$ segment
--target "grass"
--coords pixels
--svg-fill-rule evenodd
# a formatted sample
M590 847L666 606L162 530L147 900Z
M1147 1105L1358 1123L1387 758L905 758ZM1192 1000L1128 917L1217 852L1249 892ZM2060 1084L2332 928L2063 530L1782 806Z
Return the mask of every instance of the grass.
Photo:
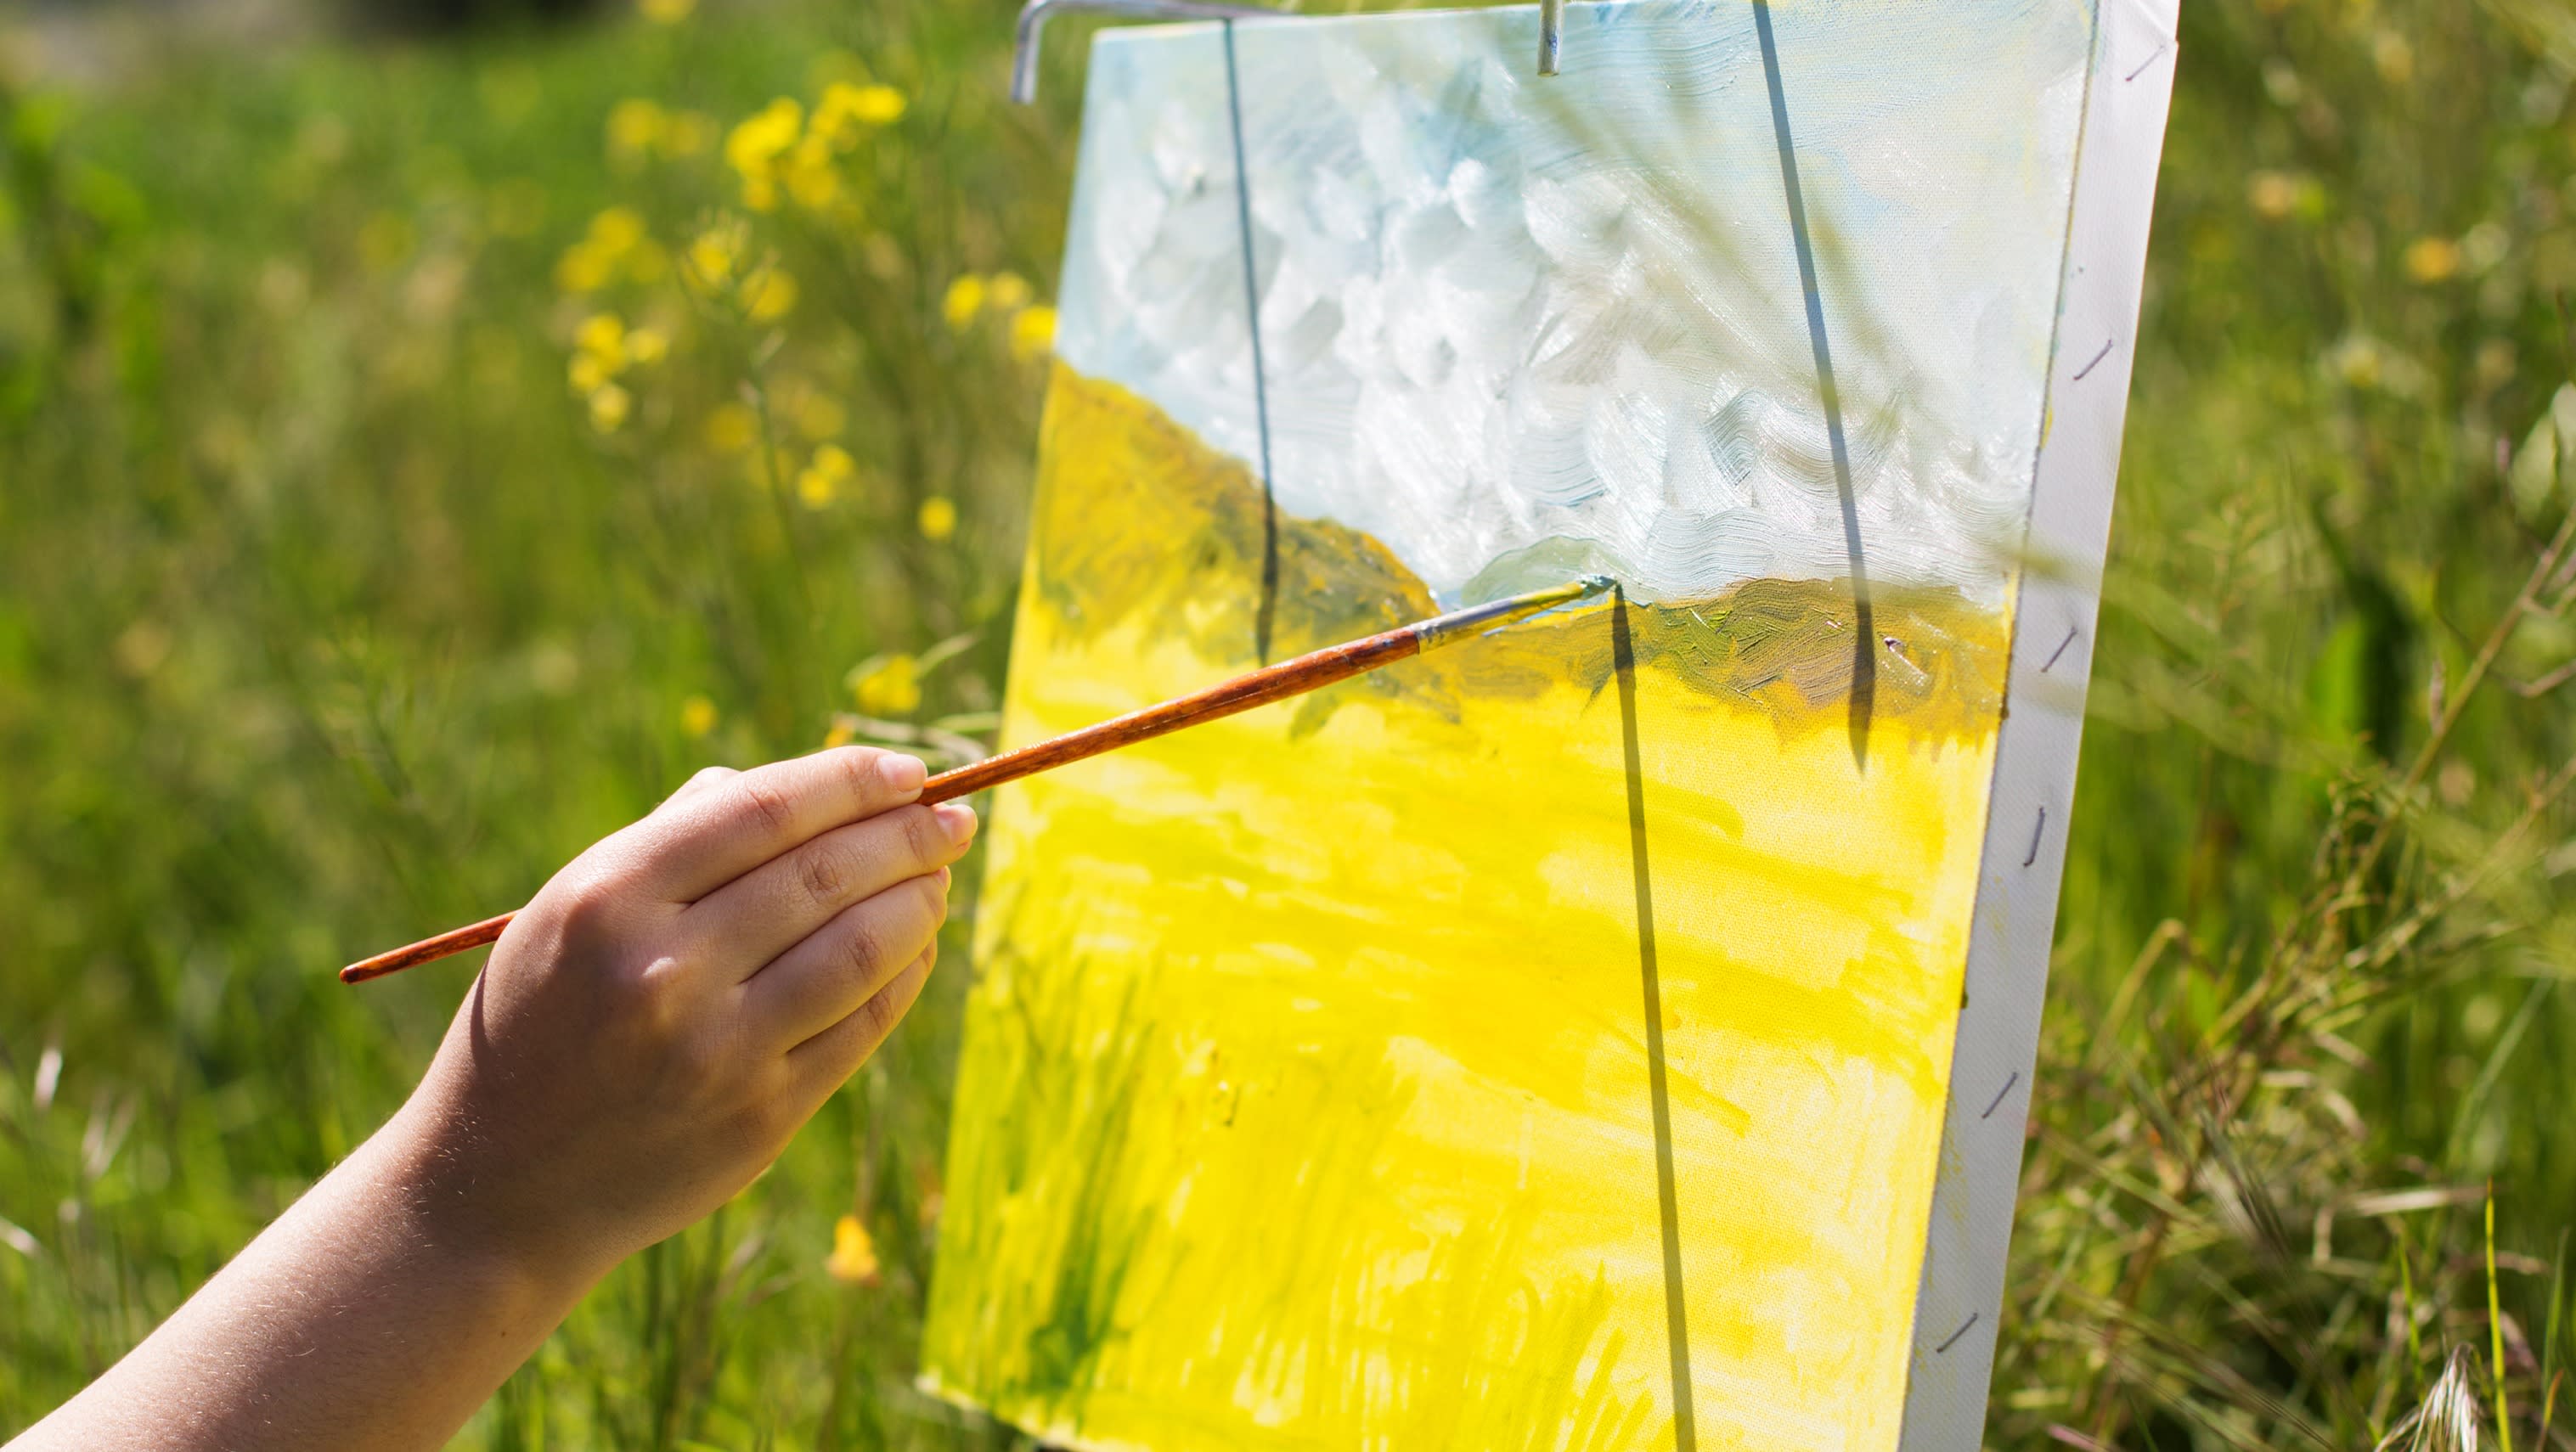
M26 1424L117 1355L397 1103L432 1046L460 979L434 968L354 994L328 976L347 956L501 908L701 766L806 750L835 730L976 732L1000 681L1042 367L1007 273L1045 285L1061 240L1079 46L1062 37L1039 111L1006 108L1004 7L776 2L458 43L166 57L77 96L0 83L0 1186L0 1433ZM2549 555L2571 499L2551 402L2576 436L2566 298L2576 292L2576 19L2558 0L2194 0L2187 15L1990 1438L1999 1447L2457 1446L2463 1416L2501 1447L2566 1445L2565 1227L2575 1218L2576 910L2564 767L2576 749L2567 568ZM616 1275L467 1432L468 1446L1002 1447L1013 1439L910 1390L963 979L944 974L907 1030L735 1206ZM714 144L778 94L815 102L829 82L891 85L909 105L839 158L832 206L751 214ZM598 311L665 336L668 356L566 386ZM883 1273L848 1285L823 1269L841 1214L871 1230ZM723 283L678 281L688 242L740 218ZM609 207L627 206L664 253L583 254ZM741 278L766 263L796 278L795 307L762 319ZM630 96L686 116L606 131ZM557 274L613 277L576 297Z

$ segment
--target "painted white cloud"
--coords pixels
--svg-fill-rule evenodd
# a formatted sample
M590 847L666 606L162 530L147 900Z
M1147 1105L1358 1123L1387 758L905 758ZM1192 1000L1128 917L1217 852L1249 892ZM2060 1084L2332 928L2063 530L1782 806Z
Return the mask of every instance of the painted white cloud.
M1526 9L1244 23L1236 28L1275 490L1284 510L1332 518L1377 536L1446 599L1540 582L1579 556L1611 569L1649 599L1699 595L1757 575L1835 579L1847 573L1844 534L1761 64L1747 5L1639 2L1569 8L1564 75L1534 77L1535 21ZM1930 7L1815 3L1774 11L1802 181L1817 242L1863 539L1873 579L1955 583L1986 599L2002 589L1997 555L2018 540L2038 446L2091 17L2079 0L1970 0ZM1221 31L1209 26L1104 34L1095 53L1062 299L1061 353L1072 366L1133 388L1228 453L1260 457ZM1496 562L1542 545L1554 553L1517 574Z

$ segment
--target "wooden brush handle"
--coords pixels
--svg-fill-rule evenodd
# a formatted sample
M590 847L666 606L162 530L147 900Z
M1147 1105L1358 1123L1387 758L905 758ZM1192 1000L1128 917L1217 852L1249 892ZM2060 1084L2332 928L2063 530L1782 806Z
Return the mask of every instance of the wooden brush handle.
M358 983L492 943L497 940L516 915L513 911L344 966L338 975L345 984Z

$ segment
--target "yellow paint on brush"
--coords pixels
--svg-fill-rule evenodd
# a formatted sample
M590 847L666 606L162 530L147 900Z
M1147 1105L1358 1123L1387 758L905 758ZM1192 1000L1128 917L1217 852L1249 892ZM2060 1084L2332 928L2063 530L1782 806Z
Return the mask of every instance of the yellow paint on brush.
M1646 1448L1672 1445L1670 1360L1626 782L1606 604L1563 613L1338 688L1017 783L996 802L923 1382L1066 1445L1103 1448ZM2005 623L1945 595L1879 601L1885 649L1866 777L1845 734L1848 597L1831 586L1759 581L1718 600L1635 608L1638 712L1672 1119L1680 1256L1700 1446L1879 1450L1894 1446L1990 777ZM1058 370L1006 715L1006 745L1033 740L1214 681L1248 666L1259 563L1259 493L1240 469L1122 390ZM1334 525L1283 520L1282 651L1432 613L1429 596L1376 542Z

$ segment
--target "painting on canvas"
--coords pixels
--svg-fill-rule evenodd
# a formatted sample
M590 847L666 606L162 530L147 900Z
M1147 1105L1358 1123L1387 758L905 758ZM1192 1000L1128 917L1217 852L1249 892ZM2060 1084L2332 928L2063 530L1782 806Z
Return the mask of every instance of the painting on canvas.
M1997 798L2023 776L2063 793L2072 755L2002 758L2036 495L2067 357L2081 171L2102 164L2106 20L2086 0L1825 0L1784 6L1646 0L1567 10L1562 75L1536 77L1530 9L1169 26L1104 33L1094 48L1004 742L1037 740L1319 645L1598 570L1623 592L1289 703L1017 784L995 802L922 1380L1063 1446L1105 1448L1896 1447L1930 1338L1917 1325L1954 1098L1970 960L1993 887Z

